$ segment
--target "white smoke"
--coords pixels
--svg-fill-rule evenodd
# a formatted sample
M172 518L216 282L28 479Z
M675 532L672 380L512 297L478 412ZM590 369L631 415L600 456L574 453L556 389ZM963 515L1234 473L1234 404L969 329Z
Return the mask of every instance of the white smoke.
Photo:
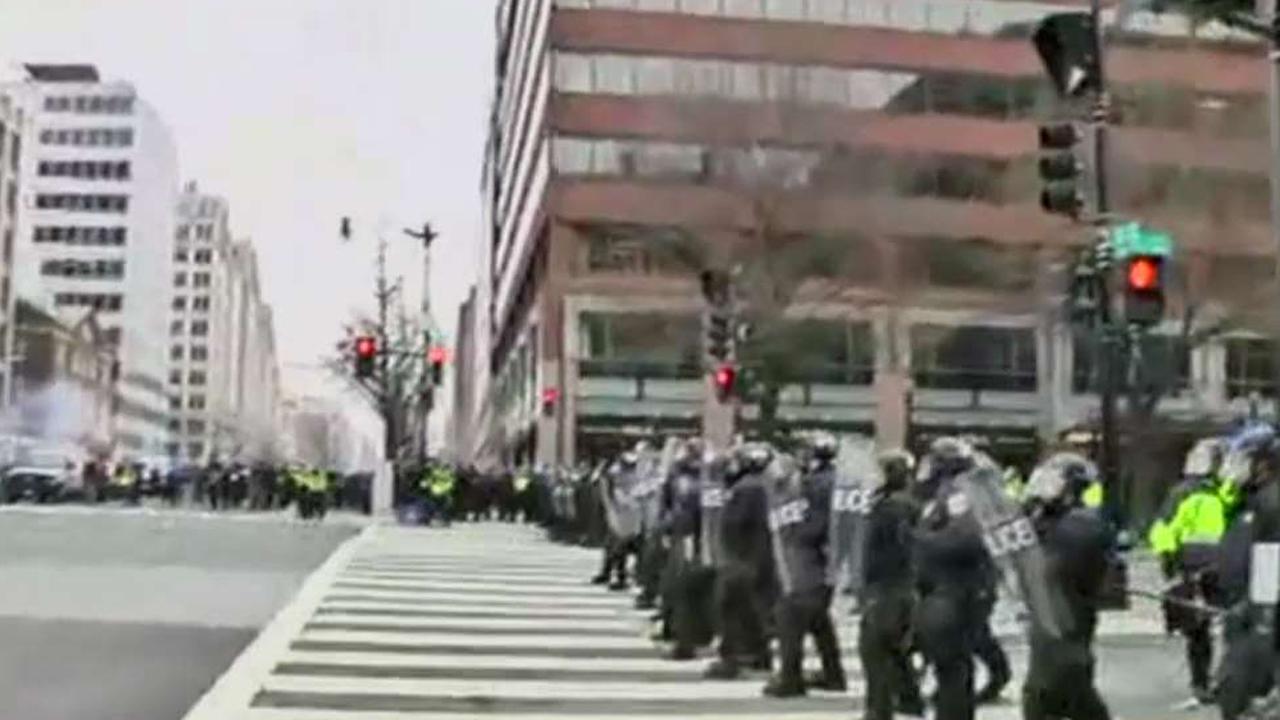
M31 439L39 442L61 444L72 443L82 445L92 440L95 434L95 407L93 395L74 382L64 380L51 383L35 390L23 393L0 417L0 425L7 434Z

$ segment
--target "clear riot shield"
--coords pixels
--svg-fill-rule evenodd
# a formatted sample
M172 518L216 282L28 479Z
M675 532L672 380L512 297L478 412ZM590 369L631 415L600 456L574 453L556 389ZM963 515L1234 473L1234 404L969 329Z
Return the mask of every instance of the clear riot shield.
M642 476L637 492L637 497L640 506L642 531L647 535L657 531L660 523L662 510L661 506L662 488L674 465L679 450L680 440L669 436L660 452L655 453L652 462Z
M724 460L708 456L703 462L702 479L699 498L700 533L699 542L701 563L708 567L716 567L720 564L723 552L720 543L723 509L726 497L725 479L724 475L725 465Z
M1016 578L1016 585L1008 588L1025 607L1034 630L1050 638L1060 639L1073 630L1072 615L1060 588L1049 576L1045 556L1030 518L1025 515L1020 505L1005 494L1000 469L992 463L979 463L974 469L956 479L956 487L968 501L972 515L981 527L987 549L1002 571L1003 578Z
M856 593L861 591L863 583L864 519L869 507L870 494L881 485L880 471L873 440L860 436L841 438L832 493L829 532L829 556L828 578L833 588L847 587Z
M795 536L802 528L808 509L808 502L802 490L798 465L793 458L787 455L778 455L766 472L765 486L768 505L768 521L770 540L777 580L784 596L790 594L801 582L796 573L803 571L800 565L791 555L800 542Z

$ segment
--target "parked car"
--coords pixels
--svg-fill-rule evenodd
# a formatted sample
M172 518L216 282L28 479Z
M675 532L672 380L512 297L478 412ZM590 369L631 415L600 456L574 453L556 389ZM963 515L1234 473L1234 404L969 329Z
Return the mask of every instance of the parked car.
M56 502L73 499L81 494L78 469L71 463L61 467L25 465L16 465L5 470L0 477L0 502L7 504L28 500L40 503Z

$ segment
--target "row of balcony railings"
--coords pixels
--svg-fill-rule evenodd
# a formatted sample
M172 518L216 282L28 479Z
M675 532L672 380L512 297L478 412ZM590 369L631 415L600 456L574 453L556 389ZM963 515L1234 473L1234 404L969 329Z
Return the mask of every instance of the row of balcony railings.
M629 392L635 399L642 400L653 396L653 386L676 381L700 381L708 372L706 368L696 363L609 359L585 359L578 362L578 372L580 379L628 381L632 384ZM931 368L912 370L911 377L914 388L922 390L1010 393L1035 393L1039 387L1035 370L998 369ZM783 384L798 388L809 404L814 386L869 387L874 383L875 369L864 366L816 365L803 370L800 376ZM1260 372L1244 376L1228 377L1223 385L1228 400L1253 397L1270 398L1275 396L1276 382ZM1077 372L1072 377L1071 390L1074 394L1083 395L1097 392L1097 378ZM1168 391L1172 396L1189 390L1189 378L1183 373L1169 384Z

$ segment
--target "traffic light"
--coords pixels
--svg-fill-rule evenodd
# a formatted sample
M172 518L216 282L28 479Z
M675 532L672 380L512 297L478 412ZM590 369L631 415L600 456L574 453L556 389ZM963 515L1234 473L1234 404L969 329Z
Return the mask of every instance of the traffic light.
M431 378L431 384L435 386L442 386L444 365L447 360L447 349L441 346L432 346L428 351L428 361L430 366Z
M542 413L544 417L554 417L556 405L559 399L559 392L558 388L550 387L542 390Z
M716 370L713 376L717 400L722 403L728 402L733 396L737 379L737 368L728 362L719 366Z
M358 336L354 341L355 357L355 367L356 377L362 379L371 377L374 373L375 358L378 352L378 346L377 339L372 336Z
M732 355L733 347L733 317L727 308L712 308L708 314L707 321L707 351L710 356L719 361L725 361Z
M700 281L702 294L708 305L715 306L729 304L731 299L731 281L729 273L718 270L703 270L700 274Z
M1164 292L1164 257L1152 255L1138 255L1128 258L1125 268L1125 282L1124 315L1127 322L1142 325L1152 325L1160 322L1163 318L1165 301Z
M1057 91L1064 97L1078 97L1089 91L1100 90L1100 69L1098 61L1098 39L1092 16L1086 12L1070 12L1049 15L1041 21L1034 32L1032 40L1038 54Z
M1085 202L1077 185L1084 169L1076 156L1075 148L1083 137L1074 123L1064 122L1039 126L1039 145L1042 153L1038 166L1043 185L1040 200L1041 208L1047 212L1064 215L1074 218L1078 216Z

